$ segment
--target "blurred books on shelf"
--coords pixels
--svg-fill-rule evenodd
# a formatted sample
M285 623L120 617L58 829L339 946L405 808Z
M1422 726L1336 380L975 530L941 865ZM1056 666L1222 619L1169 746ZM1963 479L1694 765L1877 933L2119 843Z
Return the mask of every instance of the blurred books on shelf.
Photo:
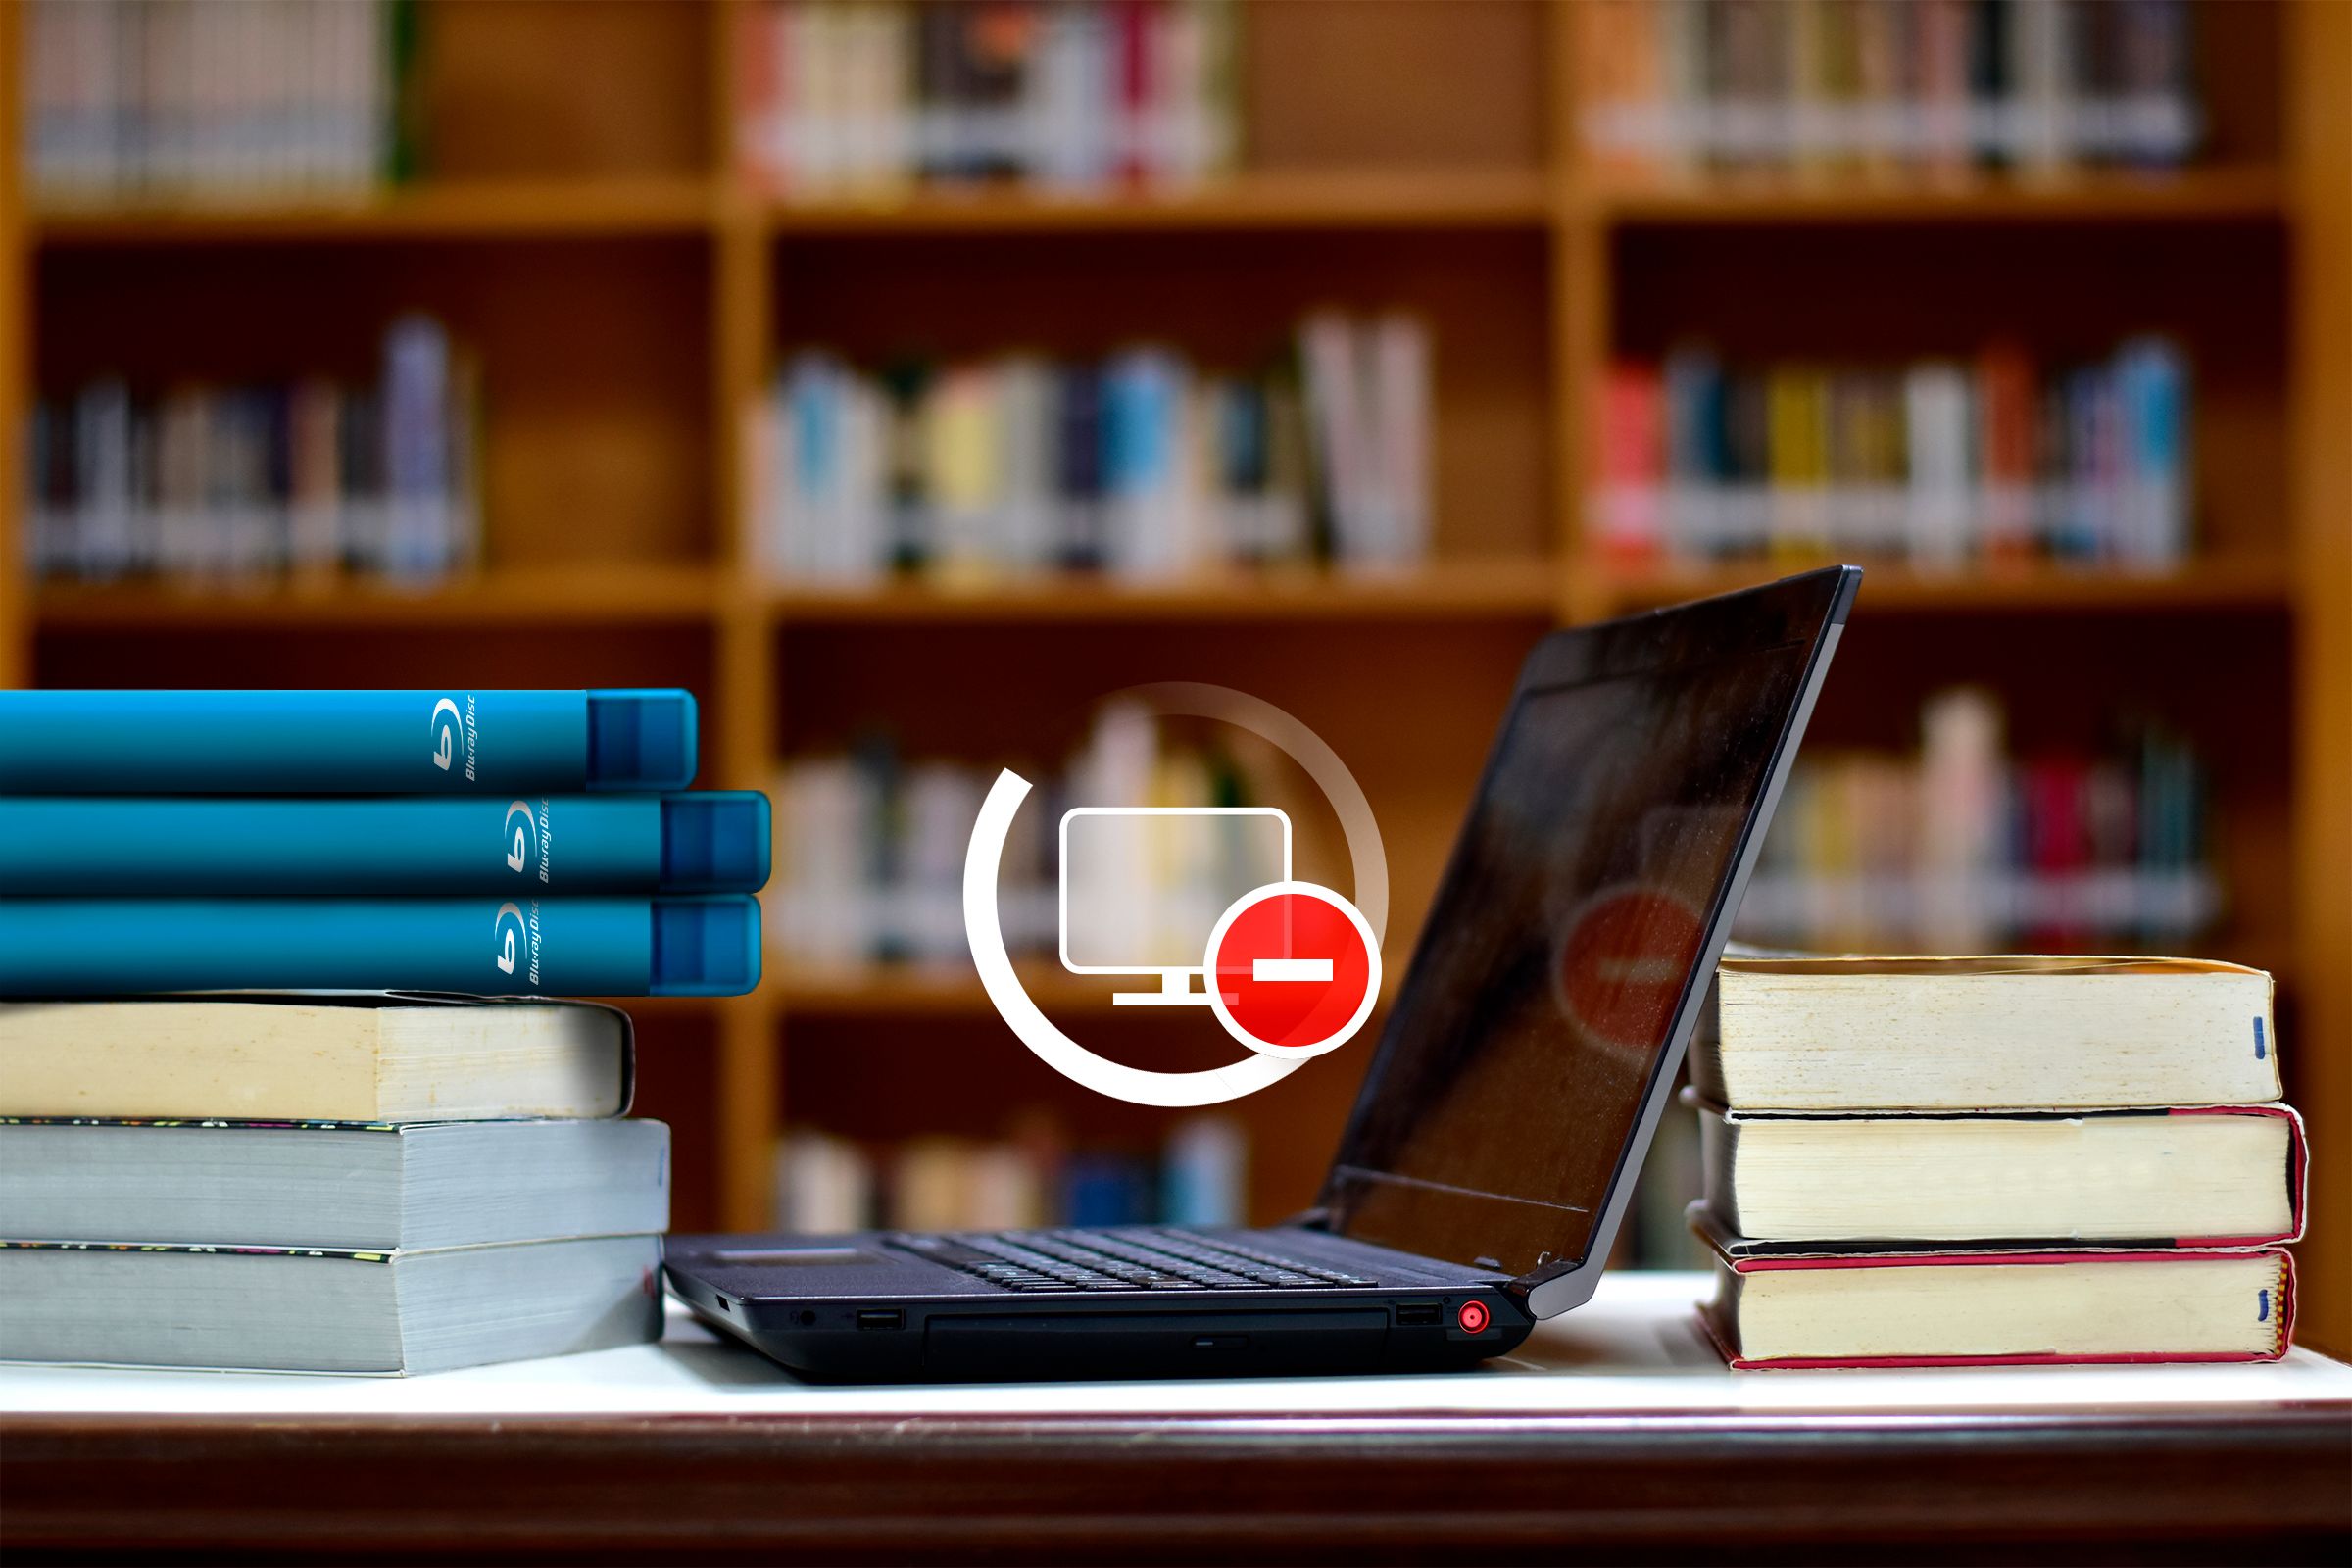
M852 755L801 757L787 763L775 784L777 875L767 899L772 940L785 956L811 969L838 970L881 962L943 962L964 952L960 887L965 849L988 785L984 770L948 761L903 762L890 746L877 740ZM1000 895L1009 945L1033 951L1041 939L1051 942L1054 919L1051 883L1043 880L1042 848L1034 833L1025 833L1005 851L1008 863Z
M1250 874L1236 876L1236 858L1251 846L1208 833L1097 839L1097 863L1063 870L1058 823L1068 807L1277 808L1295 824L1302 814L1269 745L1243 732L1210 747L1173 736L1142 706L1113 701L1098 711L1092 730L1055 777L1034 777L1043 808L1017 816L1001 862L999 906L1007 949L1020 957L1059 956L1065 894L1096 947L1150 956L1176 967L1199 966L1199 937L1231 899L1231 888L1280 879L1282 872L1250 859ZM965 851L994 770L948 760L906 762L879 739L847 756L809 756L788 761L775 787L777 868L766 903L772 938L784 959L815 975L868 972L872 965L901 964L969 973L961 896ZM1103 912L1115 908L1152 916L1133 930ZM1112 889L1148 888L1140 897L1105 897L1104 877Z
M381 379L373 386L340 386L320 376L260 386L176 385L148 397L110 377L34 408L28 551L34 578L105 580L143 575L205 582L281 577L320 580L345 572L422 582L477 564L480 538L479 368L428 316L395 319L383 339Z
M1228 567L1326 562L1345 570L1405 571L1427 559L1431 519L1432 354L1426 326L1401 313L1361 319L1321 312L1300 324L1295 357L1258 375L1203 372L1165 347L1135 347L1096 364L1058 364L1031 355L862 374L828 353L802 353L780 371L766 405L754 412L751 446L771 565L786 582L860 586L907 571L952 587L1058 571L1100 570L1127 582L1169 582Z
M1981 951L2022 943L2042 951L2071 951L2096 941L2176 942L2206 930L2221 912L2222 898L2205 847L2206 785L2199 760L2183 739L2153 722L2130 731L2103 758L2052 755L2013 760L2004 754L2002 711L1996 698L1962 688L1931 698L1922 710L1923 747L1915 758L1815 748L1794 768L1741 906L1737 933L1748 941L1831 951Z
M840 4L794 2L758 5L748 13L740 45L739 158L760 187L790 200L889 197L915 187L1018 179L1048 190L1092 193L1114 187L1183 187L1223 172L1234 164L1239 137L1235 59L1238 7L1225 0L1178 0L1157 4Z
M2018 348L1996 344L1971 363L1936 359L1899 367L1831 367L1790 363L1730 368L1704 348L1678 348L1659 362L1623 360L1609 368L1598 395L1592 529L1602 555L1620 562L1841 552L1900 559L1926 569L2038 559L2159 570L2184 563L2190 550L2190 377L2182 353L2164 338L2128 341L2105 363L2038 368Z
M1577 9L1584 19L1582 135L1596 165L1622 174L1791 169L1811 172L1949 172L1989 166L2032 175L2058 175L2085 165L2177 167L2199 145L2204 116L2193 78L2190 7L2182 0L1597 0Z
M416 150L401 109L416 72L418 17L416 0L339 0L331 5L289 0L36 0L25 11L25 134L32 186L44 201L90 203L196 198L285 201L365 194L410 173Z
M931 1231L1022 1229L1044 1226L1147 1223L1220 1225L1244 1223L1247 1215L1248 1138L1235 1122L1215 1115L1191 1116L1174 1124L1156 1153L1129 1149L1073 1149L1053 1121L1030 1114L1003 1140L930 1136L875 1146L808 1128L786 1133L774 1153L774 1211L779 1229L795 1234L829 1234L874 1227Z

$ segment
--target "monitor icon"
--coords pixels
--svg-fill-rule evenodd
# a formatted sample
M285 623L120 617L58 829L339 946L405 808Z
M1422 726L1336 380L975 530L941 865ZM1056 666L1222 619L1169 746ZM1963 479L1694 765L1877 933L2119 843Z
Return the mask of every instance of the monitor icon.
M1082 975L1157 975L1158 990L1113 993L1115 1005L1208 1005L1209 994L1192 983L1206 970L1208 941L1222 913L1259 887L1291 881L1292 825L1286 813L1275 808L1075 808L1064 812L1059 827L1058 952L1065 970Z
M1165 716L1205 717L1261 737L1308 775L1334 809L1363 909L1327 888L1292 880L1292 822L1280 809L1212 807L1081 808L1065 811L1057 831L1058 956L1072 974L1156 975L1159 989L1113 996L1115 1004L1200 1005L1222 1032L1249 1049L1241 1060L1185 1071L1152 1070L1102 1056L1063 1031L1028 995L1006 946L998 891L1006 854L1030 782L1003 768L983 800L965 850L962 915L975 971L1000 1019L1037 1059L1074 1083L1133 1104L1169 1107L1222 1103L1268 1086L1358 1034L1381 993L1380 949L1389 894L1386 858L1369 803L1335 752L1297 718L1246 693L1200 683L1163 682L1123 693ZM1100 781L1095 799L1135 799L1159 788L1218 800L1187 776L1129 767ZM1022 844L1022 863L1036 865L1036 840ZM1212 972L1217 983L1196 990L1192 974Z

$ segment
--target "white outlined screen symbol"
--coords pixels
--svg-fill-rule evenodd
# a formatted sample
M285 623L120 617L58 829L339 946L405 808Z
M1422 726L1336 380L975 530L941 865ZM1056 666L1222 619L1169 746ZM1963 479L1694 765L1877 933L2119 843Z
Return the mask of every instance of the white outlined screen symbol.
M1074 973L1157 975L1158 991L1114 994L1114 1004L1206 1004L1206 991L1193 989L1192 976L1203 974L1207 938L1224 911L1250 891L1290 879L1292 836L1288 815L1273 808L1078 808L1065 812L1060 824L1059 953L1064 967Z

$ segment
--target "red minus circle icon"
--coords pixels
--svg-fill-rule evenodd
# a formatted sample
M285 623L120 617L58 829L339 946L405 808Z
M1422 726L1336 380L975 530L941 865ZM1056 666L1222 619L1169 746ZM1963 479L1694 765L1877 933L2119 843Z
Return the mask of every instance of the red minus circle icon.
M1482 1332L1490 1323L1490 1311L1484 1303L1476 1300L1470 1300L1462 1303L1457 1312L1457 1323L1464 1332L1474 1334Z
M1377 999L1380 970L1376 939L1359 911L1331 890L1300 882L1283 882L1252 890L1227 909L1210 935L1206 959L1210 1005L1220 1024L1250 1050L1279 1056L1303 1057L1321 1054L1342 1045L1361 1027Z

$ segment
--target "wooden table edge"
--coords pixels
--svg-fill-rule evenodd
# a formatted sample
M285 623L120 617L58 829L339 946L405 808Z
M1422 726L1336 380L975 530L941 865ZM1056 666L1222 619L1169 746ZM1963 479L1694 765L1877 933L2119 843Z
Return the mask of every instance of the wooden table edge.
M737 1546L832 1558L967 1556L1183 1558L1243 1552L1301 1559L1509 1551L1567 1542L1636 1553L1742 1542L1863 1553L1904 1542L2009 1544L2093 1538L2160 1544L2201 1541L2284 1561L2352 1537L2352 1403L2314 1402L2114 1411L1412 1413L1331 1415L641 1414L249 1417L17 1414L0 1417L7 1485L0 1538L12 1557L123 1551L309 1556L493 1549L506 1558L645 1555Z

